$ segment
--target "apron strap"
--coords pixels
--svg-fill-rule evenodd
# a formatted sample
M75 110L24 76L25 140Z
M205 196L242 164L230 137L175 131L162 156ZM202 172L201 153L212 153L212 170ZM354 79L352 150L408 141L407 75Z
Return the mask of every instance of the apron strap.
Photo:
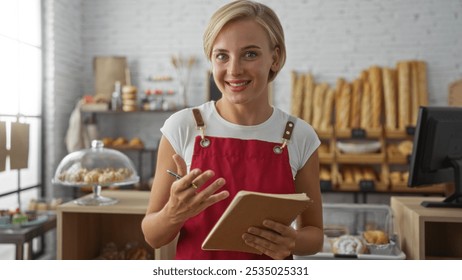
M197 108L193 108L192 110L193 114L196 124L196 129L200 130L201 134L201 140L200 145L205 148L206 146L207 148L210 144L210 140L209 139L205 137L205 130L206 126L199 109Z
M273 151L277 154L281 154L283 149L285 148L287 144L290 140L292 136L294 127L297 119L293 116L289 116L289 119L286 124L283 135L282 136L282 145L280 146L278 145L273 148Z

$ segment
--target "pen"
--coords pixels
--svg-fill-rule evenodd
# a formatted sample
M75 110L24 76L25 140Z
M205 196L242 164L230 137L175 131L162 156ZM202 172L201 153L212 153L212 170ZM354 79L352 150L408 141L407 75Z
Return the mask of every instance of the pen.
M171 175L177 179L178 180L179 180L183 177L178 174L170 170L167 170L167 173Z
M170 170L167 170L167 173L174 177L178 180L179 180L183 177L178 174ZM195 189L199 188L198 187L197 184L196 186L194 182L189 185Z

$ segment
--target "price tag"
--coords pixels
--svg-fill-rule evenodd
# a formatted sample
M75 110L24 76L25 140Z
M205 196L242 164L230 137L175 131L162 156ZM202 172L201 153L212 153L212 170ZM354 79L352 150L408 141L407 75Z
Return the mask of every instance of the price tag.
M406 134L410 136L412 136L416 133L415 132L416 127L414 126L407 126L406 129Z
M325 192L330 191L332 191L333 190L332 183L330 180L320 180L320 187L322 192L327 191Z
M361 180L359 183L359 185L360 191L367 192L374 192L375 190L375 182L372 180Z
M364 129L360 128L355 128L351 130L351 137L354 139L363 139L367 138L367 133Z

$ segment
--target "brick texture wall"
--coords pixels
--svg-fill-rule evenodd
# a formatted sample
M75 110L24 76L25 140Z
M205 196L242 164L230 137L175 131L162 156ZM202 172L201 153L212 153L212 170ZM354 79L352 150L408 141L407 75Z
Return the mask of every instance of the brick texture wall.
M93 93L93 78L92 61L94 57L111 55L126 56L132 73L132 81L142 91L147 88L161 87L176 89L178 85L175 80L170 82L154 83L147 80L149 76L177 76L169 60L172 54L193 55L199 60L193 67L189 97L192 106L206 101L206 75L209 65L202 52L202 35L208 19L215 9L229 1L219 0L135 0L100 0L56 1L46 0L46 56L47 68L46 72L47 144L47 157L52 166L65 154L63 140L69 117L76 100L85 93ZM462 78L462 0L411 0L405 1L355 0L289 0L261 0L277 11L285 30L288 54L287 63L274 84L274 105L288 111L290 107L290 70L311 71L317 81L325 81L333 85L339 76L349 80L358 76L360 72L373 64L393 68L398 60L418 59L428 62L430 103L434 105L447 105L447 89L450 82ZM157 127L151 133L158 133Z

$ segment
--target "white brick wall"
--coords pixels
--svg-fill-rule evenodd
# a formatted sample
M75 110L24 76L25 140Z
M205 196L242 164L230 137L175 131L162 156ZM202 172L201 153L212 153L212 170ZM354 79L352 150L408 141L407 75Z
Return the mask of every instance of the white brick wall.
M290 70L311 71L318 80L327 81L333 85L338 77L353 78L359 75L360 71L374 64L393 67L400 59L418 59L428 61L430 101L434 104L447 104L447 87L450 82L462 76L462 2L458 0L410 0L406 1L394 0L389 1L373 0L331 0L327 1L315 0L263 0L278 13L285 29L288 52L287 64L275 84L275 104L288 111L290 100ZM204 102L205 93L205 75L208 65L202 51L202 34L208 19L215 9L229 1L195 0L186 1L176 0L139 0L135 1L117 0L83 0L83 24L82 31L85 92L92 92L92 82L91 59L97 55L124 55L128 57L130 66L133 70L134 82L142 89L155 86L145 80L150 75L175 75L170 62L171 53L194 54L200 59L192 78L192 104Z
M44 52L45 72L44 77L45 81L44 116L45 145L44 162L44 184L50 190L51 183L51 179L57 166L62 158L67 154L64 141L65 134L68 126L70 114L74 107L77 100L81 98L83 83L83 64L81 60L82 53L81 30L81 21L82 17L81 10L81 1L51 0L46 0L44 3ZM56 196L62 196L63 188L57 188L55 192ZM54 194L49 191L46 193L50 197Z
M274 85L274 104L285 110L290 109L290 70L311 71L318 81L325 81L333 85L339 76L349 80L359 75L360 71L373 64L394 67L398 60L418 59L428 62L430 102L435 105L447 105L447 88L449 83L462 77L462 0L456 0L367 0L287 0L262 0L278 13L285 29L288 54L287 63ZM127 57L133 76L132 81L142 91L148 87L173 87L177 84L155 84L146 80L149 75L176 75L169 59L172 54L194 55L199 58L191 77L191 104L199 104L205 100L207 62L202 51L202 35L208 19L215 9L229 1L219 0L134 0L81 0L77 1L47 0L45 4L50 12L47 16L52 37L47 37L47 61L54 69L47 71L47 132L52 134L53 139L47 139L47 147L56 147L56 151L49 148L47 155L53 163L65 153L63 139L69 116L76 99L85 93L93 93L92 62L93 56L120 55Z

